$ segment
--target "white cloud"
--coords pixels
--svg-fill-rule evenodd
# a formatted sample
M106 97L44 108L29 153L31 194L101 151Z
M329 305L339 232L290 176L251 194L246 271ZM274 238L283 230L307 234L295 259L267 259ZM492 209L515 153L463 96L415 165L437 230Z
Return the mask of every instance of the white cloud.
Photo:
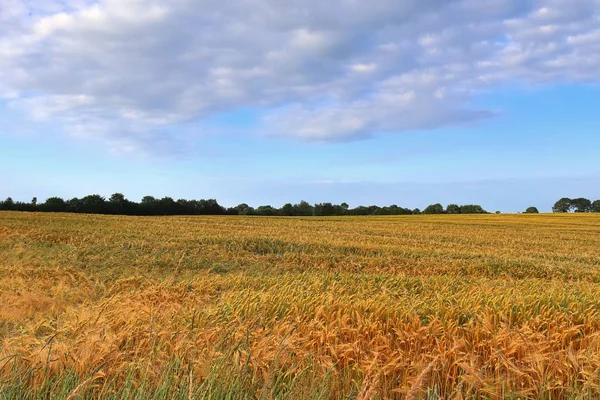
M361 73L368 73L373 72L377 69L377 65L374 63L368 63L366 64L362 63L358 63L360 64L355 64L351 67L353 71Z
M169 140L169 128L177 124L199 121L218 113L249 107L266 109L260 132L309 140L336 141L364 138L382 132L398 132L469 123L495 114L491 111L472 108L478 92L513 82L548 84L564 82L598 83L600 7L600 0L485 0L431 0L399 2L395 0L348 1L292 0L223 0L107 0L98 2L78 0L50 0L42 3L31 0L3 0L0 6L0 97L35 117L53 120L80 136L104 137L112 145L124 142L123 149L164 147Z

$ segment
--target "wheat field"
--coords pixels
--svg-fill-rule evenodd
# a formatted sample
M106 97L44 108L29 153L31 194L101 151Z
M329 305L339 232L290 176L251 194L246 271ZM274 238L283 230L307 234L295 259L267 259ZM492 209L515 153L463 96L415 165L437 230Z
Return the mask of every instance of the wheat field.
M316 218L238 217L138 217L4 212L0 214L0 399L427 399L591 399L600 398L600 215L466 215Z

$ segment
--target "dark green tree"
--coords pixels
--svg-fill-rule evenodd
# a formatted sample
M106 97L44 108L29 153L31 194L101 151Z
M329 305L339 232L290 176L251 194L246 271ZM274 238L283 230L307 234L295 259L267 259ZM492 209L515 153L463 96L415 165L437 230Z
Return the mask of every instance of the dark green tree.
M270 216L277 215L278 213L276 209L269 205L262 205L264 206L259 206L256 210L256 214L264 216Z
M569 198L562 198L556 202L552 208L554 213L566 213L572 210L572 200Z
M598 213L600 213L600 200L596 200L592 203L591 208L591 212Z
M89 195L82 198L81 201L82 213L98 214L103 214L107 213L108 209L107 204L104 197L97 194L92 194L94 195Z
M438 203L427 206L423 212L425 214L442 214L444 213L444 209L442 205Z
M115 193L109 197L108 204L108 211L112 214L129 214L133 213L132 202L126 199L124 195L120 193Z
M178 214L178 205L173 198L166 196L168 197L164 197L157 202L158 210L158 214L161 215L174 215Z
M254 214L254 211L252 207L245 203L242 203L237 206L236 207L239 216L240 215L250 215Z
M141 199L140 206L140 210L143 215L158 215L159 209L159 205L158 201L155 197L151 196L145 196Z
M576 199L572 199L571 204L571 206L576 213L582 213L589 212L591 211L592 203L589 199L583 198L578 198Z
M41 211L50 212L64 212L69 211L74 212L75 210L69 209L68 204L62 198L58 197L50 197L42 204L39 207Z
M451 214L459 214L461 211L460 206L456 204L448 204L446 208L446 213Z
M287 203L283 205L280 210L280 215L285 216L293 216L294 214L294 208L292 204L291 203Z
M335 208L332 203L318 203L320 204L315 204L313 208L313 215L316 216L331 216L335 215Z
M14 210L15 206L15 204L12 198L11 197L7 197L7 199L3 202L0 205L0 209L6 210L11 211L9 210Z
M461 206L460 207L460 213L463 214L486 214L487 212L479 205L463 205Z
M82 204L81 199L80 199L76 197L66 201L66 205L68 212L79 213L79 212L83 212L82 209Z
M312 216L313 214L313 208L309 203L305 201L301 201L300 203L294 205L294 215L301 216Z
M225 208L218 204L217 199L202 199L198 201L197 206L198 214L203 215L223 215L225 212Z
M526 213L535 213L535 214L539 213L538 209L535 207L528 207L525 212Z

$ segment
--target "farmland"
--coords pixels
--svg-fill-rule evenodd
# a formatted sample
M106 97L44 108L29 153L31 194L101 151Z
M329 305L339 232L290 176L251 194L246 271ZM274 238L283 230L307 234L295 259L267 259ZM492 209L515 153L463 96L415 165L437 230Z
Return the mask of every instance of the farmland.
M300 399L489 398L591 399L600 397L600 215L467 215L305 218L261 217L138 217L0 212L0 399L93 398L131 399L162 398Z

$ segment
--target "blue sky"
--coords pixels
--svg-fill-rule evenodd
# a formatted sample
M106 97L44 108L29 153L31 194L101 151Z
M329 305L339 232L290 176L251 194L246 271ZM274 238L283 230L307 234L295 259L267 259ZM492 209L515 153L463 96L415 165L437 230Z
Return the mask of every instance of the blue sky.
M336 15L309 0L281 8L268 0L234 1L224 6L205 0L195 4L181 0L164 5L157 1L43 2L9 0L0 16L0 195L26 200L57 195L65 198L121 192L134 201L147 194L180 198L216 198L227 207L241 203L275 205L299 201L389 205L423 208L432 203L477 203L492 211L516 212L532 205L546 211L562 196L600 199L599 127L600 4L596 1L543 1L533 2L491 1L486 8L471 0L400 5L386 0L376 0L368 10L341 0ZM209 15L200 12L203 6L218 10Z

